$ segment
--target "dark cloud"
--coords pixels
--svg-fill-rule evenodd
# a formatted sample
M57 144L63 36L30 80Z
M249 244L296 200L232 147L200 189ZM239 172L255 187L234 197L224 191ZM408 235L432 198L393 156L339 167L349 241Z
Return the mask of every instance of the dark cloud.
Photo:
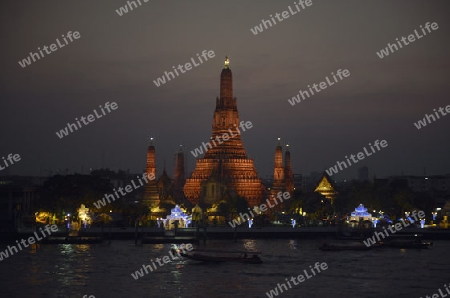
M0 5L0 35L2 42L0 94L2 103L0 156L18 152L23 159L10 169L13 174L40 174L40 168L68 168L72 171L101 167L103 151L105 165L113 169L122 168L138 172L144 168L148 133L155 137L158 169L165 159L170 173L174 154L182 142L187 150L188 169L193 170L194 160L189 152L210 137L212 115L219 92L219 77L225 54L230 55L234 81L234 94L237 98L241 119L252 121L254 127L242 137L249 156L254 159L260 176L271 175L277 136L290 143L294 172L306 174L332 166L346 155L358 152L376 139L387 139L389 146L362 162L369 166L371 175L383 176L400 173L421 174L425 165L431 173L447 173L449 166L448 152L450 145L448 138L449 117L444 117L419 131L412 124L438 108L448 105L449 43L449 1L313 1L313 5L255 36L249 30L271 15L286 10L294 1L150 1L122 16L114 12L127 1L28 1L3 1ZM86 116L107 101L118 103L119 109L60 140L55 133L77 117ZM338 69L348 69L352 75L293 107L286 101L313 83L319 83ZM22 69L17 63L39 47L50 44L69 31L80 31L81 38ZM213 50L217 56L158 88L152 82L174 66L188 62L203 50ZM408 35L427 22L438 22L439 29L382 59L375 54L397 38ZM337 177L354 177L359 164L340 173Z

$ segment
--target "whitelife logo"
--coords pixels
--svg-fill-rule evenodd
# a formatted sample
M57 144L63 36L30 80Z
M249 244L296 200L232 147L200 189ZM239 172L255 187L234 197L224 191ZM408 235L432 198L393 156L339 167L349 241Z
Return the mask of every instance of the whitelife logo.
M104 199L98 200L99 201L93 203L96 208L99 209L102 207L106 206L106 201L108 201L108 203L114 202L115 200L120 198L119 194L116 192L118 192L123 196L144 185L141 179L137 175L140 185L136 185L134 180L131 181L132 185L129 184L123 188L118 186L118 190L113 189L114 193L117 196L115 197L111 194L105 194L103 198ZM154 173L152 173L148 175L145 173L142 175L142 179L147 183L150 181L155 179L155 177ZM122 191L125 189L126 193Z
M269 208L272 208L279 204L278 203L275 197L272 194L272 198L275 205L272 205L269 200L270 199L266 199L267 204L261 204L258 209L258 206L254 206L253 211L258 214L258 212L263 212L267 211L267 205L268 205ZM245 213L240 213L238 218L228 222L231 227L234 228L247 220L251 219L250 218L249 214ZM277 197L280 201L280 203L283 202L283 199L286 200L290 199L290 195L288 191L283 193L281 191L277 193ZM251 217L255 217L253 213L249 207L248 209L251 216Z
M364 153L360 152L355 155L351 154L349 160L348 156L345 156L346 159L349 167L353 164L350 161L350 159L355 163L364 159L364 158L369 156L379 151L383 148L387 147L388 145L386 140L382 140L382 141L377 140L374 142L374 146L379 150L377 151L373 148L371 143L369 143L370 148L372 149L372 153L370 153L364 146ZM333 167L331 167L327 170L325 170L328 175L331 176L338 173L338 165L341 172L343 169L342 164L347 169L347 165L344 160L343 162L337 161L337 164ZM358 159L357 161L355 158L356 156Z
M363 241L364 244L368 247L375 244L383 239L385 239L385 234L387 238L388 237L390 236L388 232L384 226L383 228L383 232L379 232L375 231L374 236ZM392 234L396 233L396 232L401 230L403 228L402 223L404 227L407 227L411 224L407 224L405 220L401 220L401 223L397 223L394 225L395 231L392 228L392 226L389 226L388 229ZM413 211L412 213L412 217L418 222L420 218L424 218L426 214L422 211L418 211L420 212ZM375 240L375 236L376 237L378 241ZM381 236L382 238L379 237Z
M48 224L44 228L47 233L47 236L46 233L41 229L43 228L39 228L40 231L43 236L43 238L39 237L39 236L36 231L34 234L35 237L30 236L27 240L23 239L19 242L20 241L16 240L17 245L19 248L21 252L22 248L21 244L26 248L40 240L42 240L53 232L57 232L59 228L55 225L50 226L50 228ZM7 258L15 253L19 251L16 246L8 246L6 250L4 251L0 251L0 261Z
M230 134L226 133L223 133L222 136L216 136L216 138L211 137L214 147L218 146L215 141L217 141L221 145L224 141L228 141L229 139L241 134L239 129L236 124L234 124L237 134L233 134L233 132L231 128L227 130L231 133ZM244 125L244 121L241 121L239 126L242 130L244 132L247 130L244 128L250 129L253 127L251 122L250 121L246 121ZM195 148L194 151L190 151L195 158L199 155L203 154L203 150L201 146L199 148ZM202 141L202 145L205 150L205 154L208 150L208 145L211 150L213 147L210 142L205 143L203 142ZM219 140L222 139L223 141Z
M414 32L416 34L410 34L407 38L409 42L406 41L406 37L402 36L401 40L405 46L408 45L416 40L416 36L418 40L419 39L426 35L428 35L427 34L424 28L420 25L421 30L424 35L420 35L415 29ZM384 57L389 55L389 49L393 54L394 52L394 48L397 52L399 49L395 43L392 44L388 43L386 48L381 50L380 52L376 52L380 59L384 58ZM426 30L427 29L428 33L432 33L431 32L430 28L434 30L436 30L439 28L437 23L435 22L430 24L428 21L425 25ZM402 44L398 38L396 38L397 43L400 48L402 48Z
M300 274L297 277L293 276L290 278L290 281L285 277L286 283L278 283L276 287L268 292L266 292L266 295L270 298L276 297L282 293L283 293L283 286L285 291L288 291L288 285L291 290L292 286L290 282L291 281L295 286L311 278L317 274L328 269L328 267L327 263L323 262L322 263L316 262L314 266L314 269L310 264L309 268L312 275L309 275L306 269L302 271L305 275ZM306 280L305 278L306 275ZM277 291L279 290L280 292Z
M131 276L136 280L145 275L149 273L148 268L152 272L158 268L153 260L154 259L151 259L151 263L152 264L148 265L143 264L141 269L137 271L134 272L136 273L131 273ZM157 263L158 263L160 267L172 261L177 259L177 258L173 253L173 252L172 248L169 252L170 257L169 256L165 256L161 258L157 258L155 259ZM175 250L179 258L181 256L180 252L181 252L186 255L186 251L190 251L194 249L193 248L192 244L187 243L189 244L181 244L178 249ZM171 256L172 260L170 259ZM145 270L145 274L144 273Z
M335 77L337 76L342 80L347 77L350 76L350 72L346 69L342 71L341 69L340 69L336 71L336 76L333 71L332 73L331 73L334 79L334 82L330 81L330 80L327 75L326 79L326 82L321 82L318 84L312 84L312 88L310 85L307 85L311 94L311 96L315 94L314 93L313 88L317 93L321 91L321 90L325 90L328 86L331 86L340 81ZM291 98L293 99L288 99L288 102L293 106L297 103L301 102L300 96L302 97L303 101L306 99L305 94L309 99L310 95L308 91L304 91L300 90L298 95L297 95Z
M39 60L44 57L43 50L44 50L47 55L52 53L68 44L70 44L69 43L66 38L67 37L72 43L74 38L75 39L79 39L81 37L79 32L78 31L74 31L73 35L71 31L69 31L66 37L63 34L62 36L65 42L65 44L61 44L61 43L58 38L56 40L59 47L59 48L55 45L57 44L52 44L48 47L44 45L42 51L38 46L38 50L41 55L40 57L38 53L36 53L30 52L30 55L26 58L21 61L18 62L21 67L25 69L26 66L31 64L31 58L35 63L36 61L36 57L38 61ZM49 47L51 51L48 51Z
M297 7L297 12L290 7L292 6L288 6L289 11L284 11L280 14L280 13L276 13L275 16L278 20L280 22L296 14L301 11L299 4L302 8L302 10L312 5L312 0L308 0L304 1L303 0L299 0L297 5L297 2L294 2L296 9ZM271 14L270 17L272 21L267 20L267 21L263 19L261 24L250 29L251 32L255 35L259 34L257 33L262 33L264 29L263 26L264 24L265 29L268 29L267 25L271 25L269 26L272 27L272 23L275 25L277 24L273 16ZM281 15L282 18L280 18L280 15Z
M427 125L426 119L427 121L428 119L428 123L431 124L431 118L434 122L435 121L438 119L440 119L439 115L436 110L437 109L433 109L436 116L436 119L433 114L427 115L429 114L425 114L425 118L422 119L424 120L420 120L414 124L418 130ZM445 111L444 113L444 108L440 107L438 110L441 114L443 116L447 115L447 113L450 113L450 105L447 105L445 108L446 113Z
M136 1L127 1L127 4L122 7L121 7L117 10L116 11L119 16L121 16L126 13L128 13L128 9L127 5L129 6L131 12L133 9L132 3L136 9L139 6L136 3ZM139 4L140 7L142 5L141 0L138 0L137 1ZM145 3L149 2L149 0L142 0Z
M5 167L2 167L1 163L0 165L0 171L3 170L16 162L20 161L21 159L20 155L18 154L14 154L14 156L11 152L6 159L5 161L5 157L2 157ZM9 162L9 164L8 165L7 159Z
M172 79L170 77L171 75L173 80L175 77L174 73L170 71L169 72L165 71L163 76L153 81L156 86L158 87L161 85L166 83L166 77L168 82ZM190 62L184 64L185 70L183 69L183 65L179 64L178 67L173 66L174 72L175 72L178 78L179 74L177 68L181 73L185 73L193 68ZM206 50L204 50L201 56L205 59L203 60L208 61L207 57L211 58L211 59L215 57L215 53L211 50L206 53ZM197 64L194 59L195 58L191 58L192 64L196 67L202 64L204 62L203 61L198 53L197 54L198 59L200 62L200 64Z
M448 287L449 284L444 284L445 289L448 294L447 294L443 293L441 288L438 289L439 294L432 294L431 296L427 295L424 297L421 296L420 298L443 298L449 296L450 292L450 289Z
M74 118L77 122L79 127L74 123L68 123L66 128L63 129L58 132L56 132L56 134L60 139L69 134L69 129L71 133L72 132L77 130L82 127L80 120L82 121L85 126L92 122L99 118L100 118L106 115L106 114L102 106L100 104L100 106L103 116L98 114L96 109L93 111L96 117L95 118L93 114L90 114L86 117L82 116L79 121L78 118ZM111 104L108 102L104 104L104 108L108 111L109 114L112 110L116 110L118 107L117 103L113 102ZM87 118L88 122L85 122Z

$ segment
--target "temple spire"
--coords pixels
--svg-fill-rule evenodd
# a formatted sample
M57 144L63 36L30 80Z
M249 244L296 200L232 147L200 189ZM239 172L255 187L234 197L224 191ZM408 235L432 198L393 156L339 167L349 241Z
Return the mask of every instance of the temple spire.
M147 151L147 160L146 171L147 179L150 179L146 185L145 184L143 203L149 207L149 208L153 208L157 206L160 202L159 198L158 189L156 181L156 173L155 152L155 148L153 145L153 138L149 136L148 138L150 142Z
M265 195L265 188L258 177L253 160L248 158L240 134L235 134L225 142L221 141L220 144L217 140L232 131L236 131L240 124L237 106L237 100L233 95L232 72L229 66L229 59L226 55L224 65L221 70L220 77L220 97L216 98L216 105L213 116L212 123L212 134L209 142L205 145L205 152L202 158L194 154L197 159L195 168L190 177L186 181L184 188L184 193L187 199L194 205L200 203L206 206L216 206L223 200L233 199L238 196L245 198L250 206L260 205L262 199Z
M272 197L276 197L277 196L279 192L284 192L285 190L285 180L283 162L283 150L281 144L281 138L278 138L278 144L275 151L274 160L273 184L270 193ZM279 206L274 210L280 210L280 206Z
M274 176L277 176L277 167L279 172L281 167L282 170L283 164L282 148L281 143L281 138L278 138L278 144L276 148L274 163L275 165L275 171ZM282 176L280 175L279 177L281 178Z
M231 69L229 67L229 60L228 56L226 56L224 66L221 73L220 94L220 99L232 99L233 97L232 75Z
M225 57L224 68L228 69L229 67L229 60L228 56Z

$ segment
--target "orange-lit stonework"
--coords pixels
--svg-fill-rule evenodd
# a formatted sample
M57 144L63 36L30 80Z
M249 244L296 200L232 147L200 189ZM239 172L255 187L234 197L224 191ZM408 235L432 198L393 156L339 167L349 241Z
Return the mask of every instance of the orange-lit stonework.
M208 197L206 204L214 203L222 199L225 192L232 193L245 198L248 202L250 206L257 205L262 199L264 188L257 174L253 160L248 158L240 134L236 132L240 124L236 99L233 95L232 76L228 58L226 58L225 67L222 69L220 83L220 98L216 98L216 107L213 115L212 136L209 141L213 146L213 141L216 137L221 138L224 133L230 136L229 140L220 142L215 141L215 145L206 152L203 157L197 159L196 166L190 178L186 179L186 183L184 187L184 192L189 201L196 204Z
M143 203L151 208L158 206L160 202L158 191L158 187L156 179L152 179L154 180L149 180L147 184L145 185ZM150 140L150 144L147 151L147 160L146 171L147 177L156 177L155 151L155 147L153 145L153 138Z

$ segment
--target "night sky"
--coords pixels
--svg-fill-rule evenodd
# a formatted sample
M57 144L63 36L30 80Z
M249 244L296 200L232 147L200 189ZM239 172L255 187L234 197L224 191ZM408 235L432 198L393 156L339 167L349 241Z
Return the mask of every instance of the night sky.
M124 0L82 1L10 1L0 3L1 71L0 89L1 105L1 132L0 157L20 153L21 160L9 168L9 174L28 175L49 175L45 170L69 169L69 174L104 167L141 172L145 167L148 135L154 136L159 176L166 160L167 170L172 176L174 155L182 143L186 151L188 173L192 172L195 160L190 152L211 136L212 116L219 91L219 79L225 56L229 55L240 119L253 122L253 128L243 134L243 141L249 157L254 159L260 178L272 174L273 158L278 137L290 144L294 173L306 175L333 166L346 155L355 154L376 140L387 140L388 147L339 173L336 178L355 178L360 165L368 165L370 176L384 177L399 174L422 175L426 166L428 174L449 174L449 138L450 116L445 116L419 130L413 124L435 109L449 105L450 1L316 1L309 7L257 35L249 30L273 15L295 7L292 1L165 1L150 1L119 17L115 10L126 4ZM293 107L287 101L309 85L323 81L338 69L349 69L350 76ZM179 64L185 64L204 50L214 50L215 57L159 87L152 82ZM79 118L90 114L108 101L117 103L118 109L60 139L55 133ZM375 54L397 39L412 34L427 22L436 22L440 28L381 59ZM24 68L17 63L44 45L49 46L69 31L78 31L81 37Z

